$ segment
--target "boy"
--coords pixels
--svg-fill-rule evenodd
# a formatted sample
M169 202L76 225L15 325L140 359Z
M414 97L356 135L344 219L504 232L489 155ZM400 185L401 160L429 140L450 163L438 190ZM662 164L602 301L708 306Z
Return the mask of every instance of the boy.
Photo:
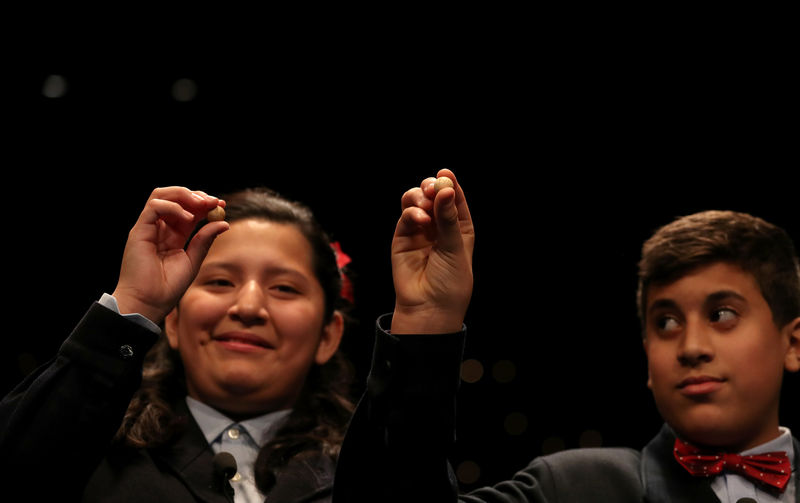
M641 452L622 448L578 449L538 458L508 481L461 496L463 502L617 501L683 502L800 502L797 474L800 444L777 420L783 371L800 371L800 268L793 244L784 231L760 219L741 213L712 211L684 217L658 230L644 245L639 275L638 301L648 365L648 383L666 425ZM406 286L413 278L441 276L440 256L469 266L474 235L461 187L441 201L426 183L403 196L404 211L393 241L393 254L402 256L410 250L429 250L432 260L420 261L416 277L396 266L393 270L398 297L390 332L379 325L369 386L351 425L340 458L334 497L336 503L369 501L456 502L457 486L446 459L454 434L454 403L465 330L444 335L409 321ZM439 301L417 298L416 309L427 314L437 309L454 314L440 294ZM450 267L450 281L463 274L463 267ZM460 229L463 239L459 245L454 229ZM734 453L757 456L743 459Z

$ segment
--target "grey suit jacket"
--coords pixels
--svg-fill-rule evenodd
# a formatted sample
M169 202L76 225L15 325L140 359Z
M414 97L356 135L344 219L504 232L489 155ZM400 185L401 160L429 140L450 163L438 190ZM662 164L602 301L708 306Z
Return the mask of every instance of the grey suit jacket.
M483 488L461 497L460 501L472 503L489 501L498 502L594 502L638 502L661 503L685 502L698 503L719 503L718 499L706 479L691 476L674 460L672 453L675 437L671 429L665 425L656 437L640 452L632 449L614 448L579 449L569 450L535 459L512 479L490 488ZM800 452L800 443L794 438L795 452ZM798 470L798 460L795 459L794 470ZM796 495L796 501L800 503L800 495Z
M690 476L673 458L674 433L666 425L642 451L620 448L574 449L535 459L510 480L459 496L457 483L447 459L455 438L455 398L459 383L459 372L466 331L443 335L393 336L381 327L391 325L385 316L376 326L376 341L367 389L356 410L340 454L334 489L333 503L401 502L470 503L596 502L703 503L719 502L707 480ZM800 454L800 443L794 438L795 453ZM798 454L795 459L795 471L800 460Z

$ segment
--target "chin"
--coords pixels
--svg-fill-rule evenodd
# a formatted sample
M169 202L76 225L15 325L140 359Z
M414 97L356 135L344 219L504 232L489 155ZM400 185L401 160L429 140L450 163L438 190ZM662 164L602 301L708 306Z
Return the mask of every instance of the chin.
M724 447L736 445L741 441L741 433L735 424L730 424L730 420L717 411L694 411L677 419L667 421L680 437L694 444L717 447Z
M256 383L245 379L235 380L231 379L220 384L217 391L209 397L209 401L213 402L213 406L227 413L252 415L270 412L283 408L282 403L266 391L263 383Z
M263 381L254 379L252 374L244 372L232 372L225 375L219 387L227 393L237 396L244 396L252 394L262 393L266 387Z

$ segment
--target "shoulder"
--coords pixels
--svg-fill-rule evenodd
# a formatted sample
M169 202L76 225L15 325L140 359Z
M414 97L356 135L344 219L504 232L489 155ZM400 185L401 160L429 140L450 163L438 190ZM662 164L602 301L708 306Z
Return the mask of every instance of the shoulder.
M462 497L460 501L546 501L594 501L641 502L644 495L643 485L640 476L641 453L632 449L622 448L584 448L564 451L554 454L536 458L525 468L517 473L512 479L498 484L493 487L482 488Z
M546 464L564 469L571 469L575 468L582 469L592 468L601 470L608 469L614 470L619 469L633 469L637 470L641 459L641 452L630 448L582 448L566 450L537 458L534 462L539 461Z
M550 486L556 494L574 494L578 495L619 494L637 495L642 493L642 484L640 474L641 452L628 448L586 448L569 450L537 458L524 470L539 478L543 486Z

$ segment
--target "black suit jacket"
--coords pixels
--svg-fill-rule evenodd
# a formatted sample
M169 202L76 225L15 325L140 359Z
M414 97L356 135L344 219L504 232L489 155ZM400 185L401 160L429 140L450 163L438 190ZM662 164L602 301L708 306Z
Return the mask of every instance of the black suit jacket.
M459 496L457 482L447 461L450 449L455 441L455 397L458 386L465 333L394 337L380 326L389 326L388 316L378 321L373 362L366 391L359 404L346 436L339 459L333 503L401 502L470 503L594 502L719 503L707 480L690 476L674 459L672 453L675 436L666 425L642 451L623 448L576 449L538 458L509 480ZM795 471L800 463L800 443L795 439Z
M139 386L144 355L157 339L155 334L95 303L89 310L53 360L32 374L0 402L0 479L5 487L23 487L28 500L134 502L153 501L226 503L225 482L214 474L212 459L214 454L183 401L174 405L185 420L184 426L168 444L155 449L135 449L112 445L112 440L133 395ZM291 463L280 475L268 498L271 503L329 502L335 467L331 458L311 456Z

